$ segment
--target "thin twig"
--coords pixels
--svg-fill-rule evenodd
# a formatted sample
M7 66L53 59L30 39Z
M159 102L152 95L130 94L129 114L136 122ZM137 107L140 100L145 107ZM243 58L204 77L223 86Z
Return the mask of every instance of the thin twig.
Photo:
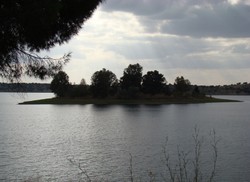
M133 182L134 181L133 172L133 158L131 153L129 153L130 157L130 164L129 168L130 176L130 181Z
M76 167L81 171L81 175L82 174L86 177L88 182L91 182L92 181L86 170L82 167L80 163L75 161L74 158L72 159L68 159L70 163L74 165L74 166L78 166Z
M213 129L211 136L212 138L211 145L213 149L213 166L211 174L209 180L209 182L212 182L215 176L216 172L216 168L218 156L218 145L219 139L217 139L215 130Z

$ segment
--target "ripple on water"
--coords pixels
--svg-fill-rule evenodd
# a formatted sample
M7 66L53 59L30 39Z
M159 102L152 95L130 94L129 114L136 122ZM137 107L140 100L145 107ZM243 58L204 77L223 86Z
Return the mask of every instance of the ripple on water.
M192 149L192 134L195 124L199 127L202 135L206 136L213 127L221 139L219 151L218 172L218 182L246 181L250 180L250 142L250 129L249 96L248 101L239 103L198 104L150 106L97 106L90 105L82 106L53 106L49 105L25 106L17 105L12 100L9 104L0 104L0 181L15 181L32 178L41 178L46 181L76 181L80 178L78 164L84 168L92 178L107 179L111 181L124 181L129 180L129 168L130 152L133 157L133 167L135 176L145 178L149 170L157 173L157 179L161 182L162 162L162 146L165 141L165 137L169 136L169 146L170 154L175 154L177 144L188 150ZM71 164L70 159L74 159L76 165ZM14 114L6 114L9 109ZM4 95L6 103L9 99ZM4 96L0 94L0 99Z

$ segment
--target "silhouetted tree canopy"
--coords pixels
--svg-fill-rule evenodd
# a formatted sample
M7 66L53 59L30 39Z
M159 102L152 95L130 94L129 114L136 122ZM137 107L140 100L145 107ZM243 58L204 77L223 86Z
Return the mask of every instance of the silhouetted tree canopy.
M148 71L146 75L143 76L142 87L142 89L144 93L155 94L162 92L164 88L166 80L165 77L156 70L154 71Z
M68 76L65 72L61 71L59 71L54 77L51 83L50 88L53 93L58 97L62 97L65 96L66 93L70 85L69 81L69 77Z
M109 96L107 95L111 95L114 93L117 86L118 82L116 75L112 72L103 68L102 70L98 71L97 71L92 75L91 80L91 89L94 96L95 97L99 97L103 98Z
M182 75L181 77L177 77L175 80L174 87L175 85L175 90L180 93L184 93L190 90L190 88L191 84L189 80L184 78Z
M42 50L48 50L58 44L62 44L66 42L80 30L83 24L92 14L97 7L103 0L21 0L1 0L0 5L0 77L6 78L12 81L19 78L24 74L42 79L52 76L58 71L62 69L62 66L70 59L70 54L65 55L59 59L53 59L49 57L41 57L35 54Z
M195 96L201 95L199 87L196 85L194 85L193 88L192 95Z
M84 84L86 85L79 84L81 85L70 85L70 89L67 92L67 96L74 97L85 97L90 95L90 92L89 85Z
M101 70L94 73L91 78L91 85L87 85L85 79L82 78L80 84L70 84L68 75L64 71L59 71L54 77L51 83L51 90L59 97L83 97L88 98L92 96L98 98L125 99L149 99L153 98L156 99L177 97L204 97L203 91L201 90L205 87L194 85L192 86L189 80L184 78L183 76L176 78L174 85L170 84L167 84L166 80L163 74L156 70L152 71L148 71L142 78L142 66L137 63L137 64L130 65L124 69L124 74L119 83L116 76L113 72L108 70L104 68ZM248 87L247 82L244 86Z
M128 88L132 87L140 89L142 80L142 71L143 69L141 65L137 63L138 64L131 64L126 68L124 70L123 75L120 80L122 90L123 89L130 89Z

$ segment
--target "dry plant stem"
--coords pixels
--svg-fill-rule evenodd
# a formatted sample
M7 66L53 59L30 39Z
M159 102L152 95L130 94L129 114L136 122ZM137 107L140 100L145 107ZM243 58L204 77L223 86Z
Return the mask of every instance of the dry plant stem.
M213 166L211 174L209 180L209 182L212 182L214 179L216 172L216 168L218 156L218 142L221 140L217 139L215 130L212 130L211 135L212 140L211 141L211 145L213 149Z
M87 182L91 182L92 181L86 170L84 169L83 168L80 163L78 163L73 159L68 159L70 163L74 165L75 167L76 165L81 172L81 176L82 174L87 178Z
M214 130L211 133L210 138L211 136L210 144L212 148L212 169L210 173L206 174L205 178L203 173L202 168L201 162L202 163L201 159L202 149L204 141L204 137L200 137L200 133L198 128L196 127L195 127L193 136L194 146L194 158L193 158L190 163L189 154L190 152L181 151L179 146L177 146L177 160L176 164L171 164L170 159L172 158L171 157L168 152L167 148L168 144L168 137L166 138L166 142L163 148L164 160L165 165L166 167L166 171L168 175L166 177L162 175L163 180L169 182L169 181L174 182L203 182L201 181L213 182L216 172L216 168L218 156L218 143L219 141ZM191 170L189 169L192 168ZM193 174L192 172L193 169Z
M194 140L195 149L193 165L194 165L194 182L197 182L202 181L201 163L200 162L201 153L201 149L203 141L203 138L200 139L199 136L199 129L196 128L198 127L195 127L194 132L193 138Z
M203 182L201 181L213 182L216 174L216 170L218 155L218 142L220 141L217 137L214 129L210 134L211 139L210 140L210 144L212 148L212 167L211 172L204 177L205 174L202 173L201 162L202 147L204 142L204 137L200 137L199 129L195 127L193 136L194 146L194 159L189 159L190 152L186 152L182 150L177 145L177 159L176 164L171 163L171 157L168 150L168 137L166 137L165 145L163 147L164 161L166 169L167 176L161 174L163 181L170 182ZM81 172L80 174L85 176L87 182L91 182L92 181L86 170L82 167L80 163L75 161L74 159L68 159L70 163L77 167ZM129 153L130 158L129 161L129 181L133 182L136 181L134 176L133 167L133 157L131 153ZM149 182L156 182L155 175L152 171L148 171ZM188 168L192 168L191 170Z
M185 153L184 151L180 151L179 146L177 147L178 155L178 161L179 165L178 163L179 171L179 176L177 176L177 180L180 182L184 182L188 181L188 178L187 165L189 161L188 161L187 157L189 153L187 152Z
M157 180L155 180L155 175L152 171L148 171L149 181L149 182L153 182Z
M134 182L133 171L133 158L131 153L129 153L130 157L130 164L129 168L130 176L130 181L133 182Z
M170 179L172 182L176 181L175 180L175 174L172 169L170 162L170 157L168 153L167 153L168 137L166 137L165 146L164 144L163 151L165 163L166 169L167 167L167 172L169 173ZM165 179L163 180L167 181L169 180Z

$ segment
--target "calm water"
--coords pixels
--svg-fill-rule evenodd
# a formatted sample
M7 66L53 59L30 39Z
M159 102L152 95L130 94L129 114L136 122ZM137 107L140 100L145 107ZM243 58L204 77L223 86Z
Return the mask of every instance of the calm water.
M161 177L164 173L162 146L163 146L167 135L169 139L169 152L174 158L177 146L186 151L192 152L193 141L192 136L195 125L199 128L201 136L205 136L203 151L203 164L205 172L210 169L210 162L211 153L206 144L209 133L212 129L216 130L217 136L221 139L219 145L219 154L217 176L216 180L221 182L250 181L250 96L220 96L224 98L238 99L244 101L239 103L221 103L149 106L144 105L134 106L128 106L62 105L17 105L17 103L26 100L51 97L53 94L28 94L20 95L8 93L0 93L0 181L19 181L38 178L42 181L78 181L81 177L78 167L70 162L70 159L81 165L92 179L115 181L129 181L129 153L133 155L133 168L135 176L144 181L148 179L146 174L150 171L154 172L158 181L162 181Z

